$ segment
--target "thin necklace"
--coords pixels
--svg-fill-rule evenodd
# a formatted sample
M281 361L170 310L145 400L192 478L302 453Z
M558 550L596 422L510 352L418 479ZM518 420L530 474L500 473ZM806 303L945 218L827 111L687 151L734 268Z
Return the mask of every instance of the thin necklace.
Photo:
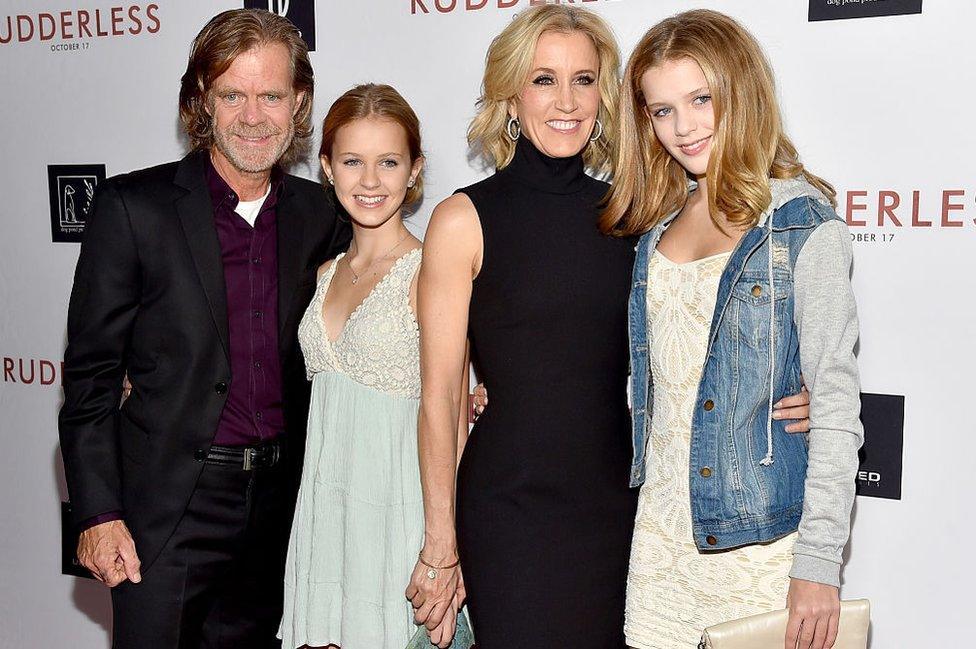
M356 273L351 264L351 260L347 258L347 264L353 276L352 283L353 285L357 284L361 277L366 275L372 267L382 260L387 259L399 247L409 234L409 230L397 241L395 245L386 252L383 256L375 258L362 272L360 275Z

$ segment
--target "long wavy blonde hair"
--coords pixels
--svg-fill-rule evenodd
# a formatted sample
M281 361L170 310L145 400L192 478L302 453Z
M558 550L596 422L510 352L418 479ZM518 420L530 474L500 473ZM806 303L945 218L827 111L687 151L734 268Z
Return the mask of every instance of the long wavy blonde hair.
M597 117L603 125L603 136L589 144L583 154L586 166L596 174L605 175L611 172L612 143L617 137L616 117L619 92L619 74L620 61L617 43L608 24L595 13L581 8L558 5L540 5L520 13L493 40L487 52L481 95L477 102L478 111L468 129L468 143L488 162L500 170L511 162L516 145L506 134L509 104L517 99L525 85L530 71L539 37L546 32L582 32L590 38L597 51L600 64L598 83L600 95L600 106Z
M688 175L655 136L639 81L647 70L667 62L688 58L700 65L710 89L716 124L707 171L708 204L713 219L720 228L719 214L736 227L753 227L772 200L768 180L803 177L833 201L836 193L828 183L805 169L791 140L785 135L776 96L772 70L758 42L734 19L712 10L690 10L665 19L650 29L638 43L626 66L621 90L619 132L614 149L615 178L599 224L603 232L624 236L645 233L668 215L681 208L687 197Z

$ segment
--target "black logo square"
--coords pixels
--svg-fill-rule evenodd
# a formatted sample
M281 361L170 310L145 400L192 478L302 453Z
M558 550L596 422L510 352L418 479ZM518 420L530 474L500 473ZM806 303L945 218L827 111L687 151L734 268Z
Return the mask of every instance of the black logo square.
M310 52L315 50L315 0L244 0L244 9L263 9L289 19L298 29L306 43Z
M912 14L918 14L922 12L922 0L810 0L808 17L808 21L818 21L853 18L886 16Z
M72 522L71 506L70 502L61 502L62 573L66 575L95 579L91 573L81 565L76 556L78 539L79 535Z
M861 393L861 420L864 427L865 441L859 453L860 462L856 482L856 494L861 495L900 500L901 496L905 396L865 393Z
M81 242L86 221L91 209L96 186L106 178L106 169L104 164L89 164L85 165L48 165L49 194L52 237L52 242Z

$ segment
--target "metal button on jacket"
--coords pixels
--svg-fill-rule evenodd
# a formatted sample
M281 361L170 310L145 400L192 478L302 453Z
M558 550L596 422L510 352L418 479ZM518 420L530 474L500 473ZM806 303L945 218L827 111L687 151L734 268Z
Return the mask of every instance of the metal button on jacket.
M751 294L755 297L760 297L762 293L762 288L758 285L754 285L751 290Z
M711 477L712 473L712 472L711 468L706 466L707 467L702 467L700 470L700 475L705 478L707 478Z
M705 540L707 544L713 546L717 544L718 542L717 538L711 535L708 535Z
M709 411L713 410L714 406L714 402L710 399L704 402L703 407L705 411Z

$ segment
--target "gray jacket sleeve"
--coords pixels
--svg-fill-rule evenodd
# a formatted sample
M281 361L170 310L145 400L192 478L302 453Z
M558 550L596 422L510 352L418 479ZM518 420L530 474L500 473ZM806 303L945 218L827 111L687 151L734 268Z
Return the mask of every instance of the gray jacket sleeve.
M843 221L833 220L820 225L810 236L799 254L794 270L795 320L799 336L801 367L810 395L809 465L806 478L804 504L795 547L791 577L838 586L843 550L849 537L859 449L863 441L863 430L860 422L859 375L854 351L858 338L858 321L851 281L852 251L849 229Z

